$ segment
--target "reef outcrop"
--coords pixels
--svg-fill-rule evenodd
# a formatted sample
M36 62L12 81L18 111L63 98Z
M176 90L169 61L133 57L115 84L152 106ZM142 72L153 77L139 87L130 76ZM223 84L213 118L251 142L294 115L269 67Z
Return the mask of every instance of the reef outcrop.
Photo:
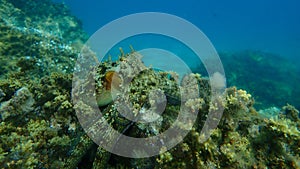
M174 72L157 71L144 65L138 52L134 51L127 54L121 53L119 59L115 61L110 60L95 64L87 69L92 70L89 77L94 83L95 91L89 91L84 85L78 86L73 80L74 65L84 39L84 34L77 19L71 16L63 5L55 4L47 0L40 1L10 0L0 0L0 125L0 168L141 168L254 168L300 168L300 126L299 111L291 105L286 105L274 113L272 109L264 109L266 116L259 112L253 107L254 99L247 91L233 87L228 88L224 93L220 93L220 103L225 109L217 127L211 131L210 137L203 141L204 136L200 134L209 110L219 108L211 103L211 93L210 84L207 78L195 73L186 75L184 79L179 79ZM182 141L167 152L162 146L161 154L148 158L126 158L112 154L94 143L82 126L90 123L79 123L79 117L75 110L80 109L86 117L97 117L93 108L100 109L103 117L97 124L105 121L116 130L127 136L144 138L158 135L168 129L176 119L181 108L187 112L199 112L192 126L188 123L178 125L180 129L189 131ZM88 103L91 95L95 94L95 107L91 107ZM39 9L44 15L39 16L32 14L31 8ZM82 92L86 94L82 101L74 103L72 98L82 96ZM182 93L180 85L193 84ZM128 112L128 108L133 108L126 116L132 120L125 118L123 112ZM92 133L93 129L92 125L87 132ZM105 137L110 138L109 133ZM136 122L138 118L141 122Z

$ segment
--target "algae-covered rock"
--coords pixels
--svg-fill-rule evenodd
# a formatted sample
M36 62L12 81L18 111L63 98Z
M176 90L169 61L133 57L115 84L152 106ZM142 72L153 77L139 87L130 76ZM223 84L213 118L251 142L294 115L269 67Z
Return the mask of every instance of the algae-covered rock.
M205 141L200 133L208 112L214 106L209 103L210 93L208 80L198 75L188 75L192 77L196 77L199 89L199 99L189 99L184 106L189 107L188 111L199 110L199 115L191 130L181 143L168 151L161 149L162 153L153 157L139 159L129 158L114 155L95 144L82 130L74 112L74 108L82 110L87 119L96 115L88 104L90 100L83 100L73 105L70 97L72 75L58 73L52 73L52 75L43 77L39 82L31 82L32 86L27 89L21 87L21 91L33 91L27 94L35 100L34 104L35 109L28 108L20 109L20 113L27 112L25 118L17 120L22 126L16 128L16 117L2 119L0 130L3 140L1 148L1 163L6 167L25 165L29 167L48 168L63 166L67 168L85 167L100 168L212 168L261 168L270 167L299 168L299 112L290 105L285 106L279 115L266 119L253 108L253 100L250 94L243 90L229 87L224 94L220 95L222 103L225 107L223 115L217 128L213 130L210 137ZM179 93L178 81L166 72L157 72L148 68L139 72L139 74L133 77L129 85L124 84L122 74L116 67L131 58L138 59L136 55L127 54L115 62L109 61L100 63L92 69L96 70L90 74L96 82L96 94L99 99L104 99L100 93L104 90L113 90L107 85L113 85L114 81L109 82L106 78L107 72L116 71L122 82L117 81L118 91L124 91L128 97L124 101L134 105L131 116L150 122L146 124L137 122L132 122L120 115L120 106L126 105L117 105L119 95L105 105L98 105L102 112L104 119L118 131L131 137L145 137L154 136L164 131L172 125L179 113L181 100ZM167 103L163 111L150 116L147 108L165 99L158 97L160 92L165 92ZM79 88L75 88L72 94L76 97L84 90L86 95L93 94L85 90L83 85ZM99 126L91 125L87 132L92 132L102 125L104 121L98 121ZM24 141L24 148L15 147L15 139ZM8 142L10 147L14 147L13 151L6 148ZM19 95L15 93L11 99ZM28 153L35 154L29 157ZM20 154L16 159L16 153ZM88 120L85 124L80 125L88 125ZM183 126L189 128L188 124ZM107 134L107 138L112 137Z
M94 63L86 67L76 67L77 70L90 71L85 79L92 79L95 90L91 91L90 84L79 81L74 83L73 71L76 57L83 57L84 53L79 53L80 42L84 40L84 34L77 19L71 16L65 6L46 0L39 1L11 0L0 0L0 79L0 168L143 168L270 168L300 168L300 129L299 111L289 104L280 109L265 109L263 114L271 114L267 116L260 114L253 108L255 93L250 95L248 91L231 87L227 89L225 93L219 93L218 98L212 98L209 79L193 73L186 75L180 82L174 72L157 71L144 65L138 52L134 51L127 54L121 52L119 59L115 61L109 60L97 64L94 53L91 55ZM127 158L110 153L102 147L97 145L89 136L96 133L100 129L108 129L102 126L105 122L121 133L130 137L143 138L157 136L173 126L181 111L186 115L179 118L188 118L188 113L198 113L194 123L189 122L177 124L178 129L189 133L174 147L167 151L166 142L161 141L160 154L146 158ZM219 109L218 105L212 104L210 99L217 99L224 108L223 115L217 127L210 131L211 135L206 139L206 135L201 132L207 118L209 111ZM106 131L101 135L108 140L115 137ZM257 62L262 62L260 55L250 56ZM212 82L219 80L223 78L216 74ZM136 155L143 156L145 152L135 151ZM96 102L91 107L90 101ZM82 97L77 103L73 101ZM174 138L167 141L178 141ZM103 118L98 118L100 112ZM42 15L35 15L38 11ZM87 120L78 122L82 118ZM75 112L80 109L82 113ZM115 138L117 144L119 138Z
M20 0L16 1L10 0L1 0L0 3L0 56L0 77L5 78L9 73L21 71L19 72L20 78L25 78L39 77L50 74L50 72L60 71L67 72L72 72L74 65L74 61L78 52L81 43L86 40L86 35L82 30L80 22L75 17L71 16L67 8L63 5L59 4L55 4L49 0L37 1L30 1Z
M0 140L0 168L61 168L69 158L71 152L80 141L82 131L74 113L70 92L71 88L72 71L77 54L80 49L80 44L85 40L85 36L77 19L71 15L64 5L54 4L50 1L19 1L1 0L0 3L0 73ZM40 12L40 15L35 12Z
M33 110L33 105L35 101L31 92L26 87L22 87L22 88L16 91L14 96L9 100L1 103L0 111L0 115L3 120L11 116L17 116L23 114L25 114Z
M215 105L210 105L210 95L209 84L207 80L198 75L196 77L199 89L199 100L190 100L186 102L186 106L191 106L189 110L198 109L199 115L193 127L187 136L178 145L171 149L154 157L139 159L131 159L109 154L104 155L105 150L97 151L95 156L94 167L101 166L105 168L116 168L120 167L129 168L237 168L257 168L272 167L295 168L299 167L299 148L296 147L299 143L299 115L297 110L290 105L283 107L280 114L275 116L270 120L258 112L253 108L254 100L251 95L244 90L238 89L234 87L228 88L220 100L225 107L223 115L217 128L213 130L211 136L205 141L203 141L204 136L200 134L205 120L210 109L216 109ZM167 72L156 72L150 69L138 70L130 66L125 66L132 75L133 70L137 70L139 74L132 78L130 84L127 89L117 96L125 94L129 97L122 101L127 104L120 104L125 107L117 107L119 102L118 97L111 101L105 106L99 105L104 115L105 119L121 133L134 137L145 137L154 136L166 130L175 120L180 109L180 95L178 95L179 86L176 80L174 81ZM146 124L136 122L131 122L120 115L121 111L130 109L126 105L132 104L132 117L139 117L143 120L148 119L144 114L148 111L144 105L151 107L151 91L158 89L166 94L167 101L167 105L161 115L155 114L151 114L151 119L157 120ZM95 74L97 93L99 99L106 99L101 94L102 89L106 86L105 77L106 73L112 70L124 61L128 64L131 58L138 55L130 53L125 55L115 62L107 63L101 63L96 67ZM134 57L135 63L143 64L136 60L140 57ZM122 72L117 73L123 81ZM118 83L121 91L123 83Z

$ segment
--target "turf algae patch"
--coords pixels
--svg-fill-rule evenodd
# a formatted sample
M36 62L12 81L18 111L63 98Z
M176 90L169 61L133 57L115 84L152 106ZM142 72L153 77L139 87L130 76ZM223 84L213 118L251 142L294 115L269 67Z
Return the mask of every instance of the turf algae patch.
M80 140L82 133L77 120L75 117L72 103L70 98L71 82L73 68L78 49L78 45L84 40L85 35L81 29L80 23L68 13L66 8L62 5L56 5L49 1L12 1L0 0L0 37L1 41L0 46L0 130L1 137L0 146L0 164L1 168L61 168L65 165L67 160L74 156L72 153L74 149L80 149L75 145L88 145L88 141L81 143ZM57 24L55 28L50 28L53 23ZM69 27L67 21L74 23ZM33 12L41 12L41 15ZM58 33L56 28L59 28Z
M82 31L80 22L75 17L71 16L67 8L63 5L55 4L48 0L40 1L19 1L1 0L0 3L0 42L0 77L4 78L7 74L20 71L21 77L31 78L29 76L40 77L51 74L49 72L62 71L69 73L73 71L74 61L81 43L86 40L86 34Z
M167 151L167 147L161 147L160 154L149 158L130 158L114 155L93 142L81 126L76 115L75 108L86 112L83 117L89 119L84 125L88 126L90 134L98 129L94 124L109 123L116 130L128 136L144 138L155 135L171 127L181 111L177 104L181 103L178 81L174 73L158 72L148 68L140 72L140 76L133 77L128 87L128 99L141 114L140 119L133 122L121 116L113 102L108 102L104 104L87 105L94 91L90 91L85 88L79 88L71 93L72 87L73 69L79 69L90 70L91 67L73 67L78 48L60 39L60 36L68 36L68 32L51 35L48 28L42 29L37 15L30 19L32 13L28 14L30 8L45 2L48 6L40 9L45 10L50 9L58 11L64 6L56 6L52 8L50 1L9 1L1 0L0 59L1 64L0 99L0 168L137 168L299 168L299 120L299 111L290 105L286 105L280 110L278 115L267 119L259 114L253 107L252 97L246 91L234 88L227 89L223 98L213 98L225 107L224 112L219 124L212 132L207 140L201 132L209 111L219 109L218 104L211 104L212 92L208 78L195 74L187 76L186 82L190 82L190 78L195 79L198 85L200 99L189 98L185 106L190 110L198 109L198 114L195 125L179 124L179 129L191 129L178 145ZM101 89L105 88L110 90L118 86L119 82L115 83L106 78L107 72L116 71L115 66L126 60L124 52L118 62L108 61L97 63L95 59L91 61L95 64L90 64L95 71L87 78L92 78L95 83L97 95L101 101ZM82 101L74 104L71 99L71 94L76 97L76 92L82 92L86 95ZM155 107L156 103L164 103L167 99L166 110L162 113ZM160 88L147 96L147 86ZM94 108L100 109L104 118L94 118L98 115ZM150 106L158 113L146 115ZM136 156L146 156L140 151L135 151ZM71 37L75 37L79 31L74 30ZM23 19L28 15L25 22L32 24L26 26ZM165 98L161 96L162 91L166 94ZM216 74L214 81L220 80ZM59 27L62 32L67 28ZM105 137L112 137L107 132ZM73 19L67 23L73 23ZM42 19L41 24L46 20Z
M154 168L259 168L272 167L295 168L299 167L299 152L297 147L299 142L299 113L293 106L289 105L282 108L277 116L267 119L256 111L253 105L254 101L251 95L244 90L233 87L226 89L225 98L220 100L221 104L225 107L223 115L217 128L211 131L211 136L205 141L202 140L206 137L200 133L209 110L219 108L210 104L210 93L209 82L207 78L196 75L200 95L202 100L193 100L192 105L199 110L199 114L194 125L183 141L170 150L166 151L166 147L162 147L163 151L159 155L147 158L127 158L109 153L100 146L98 148L93 160L93 168L116 168L120 167L129 168L139 167ZM128 98L138 111L133 117L143 117L145 109L143 107L146 105L150 106L149 95L146 95L147 91L158 87L167 94L167 105L165 110L156 121L148 123L144 123L138 120L134 121L127 119L119 112L120 108L116 107L116 103L112 101L106 106L100 106L101 113L104 117L90 121L85 124L90 126L88 132L95 135L100 128L107 130L109 128L103 128L103 124L107 123L119 132L128 136L142 138L152 136L164 131L172 125L177 117L180 110L178 104L172 100L168 100L168 96L176 100L179 92L177 81L170 76L167 72L156 72L150 69L146 69L137 76L132 79L128 91ZM129 54L116 61L108 61L101 63L95 67L95 71L100 73L95 76L96 82L96 88L105 88L105 71L117 70L112 67L116 66L126 59ZM94 112L92 107L88 107L83 101L76 106L83 107L82 111L91 112L83 117L95 116ZM105 138L111 139L113 136L106 132ZM101 96L101 90L96 90L96 95ZM135 151L136 155L143 155L143 152ZM171 85L175 89L169 90ZM89 104L89 99L85 101ZM197 104L202 105L197 108ZM185 124L180 126L184 128ZM89 94L86 90L84 93Z

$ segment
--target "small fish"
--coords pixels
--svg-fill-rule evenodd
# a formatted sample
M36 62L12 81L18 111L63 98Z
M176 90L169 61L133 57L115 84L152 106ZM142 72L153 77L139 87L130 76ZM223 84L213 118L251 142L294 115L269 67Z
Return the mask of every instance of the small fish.
M118 73L114 71L109 71L107 72L106 72L104 80L105 84L106 91L107 90L111 90L111 86L112 87L115 89L119 89L120 85L122 81Z
M112 88L116 90L118 90L120 87L120 83L121 85L122 81L118 73L114 71L109 71L105 73L104 82L104 86L103 90L99 93L98 92L97 101L97 105L101 107L109 104L113 101L111 92Z

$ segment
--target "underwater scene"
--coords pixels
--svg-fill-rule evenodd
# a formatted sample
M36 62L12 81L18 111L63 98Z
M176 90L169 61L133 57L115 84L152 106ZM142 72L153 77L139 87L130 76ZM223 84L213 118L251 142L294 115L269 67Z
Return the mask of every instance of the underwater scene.
M257 1L217 1L203 2L195 0L152 1L132 0L128 1L32 0L0 0L0 169L156 169L247 169L300 168L300 14L299 10L300 2L293 0L286 2L276 0Z

